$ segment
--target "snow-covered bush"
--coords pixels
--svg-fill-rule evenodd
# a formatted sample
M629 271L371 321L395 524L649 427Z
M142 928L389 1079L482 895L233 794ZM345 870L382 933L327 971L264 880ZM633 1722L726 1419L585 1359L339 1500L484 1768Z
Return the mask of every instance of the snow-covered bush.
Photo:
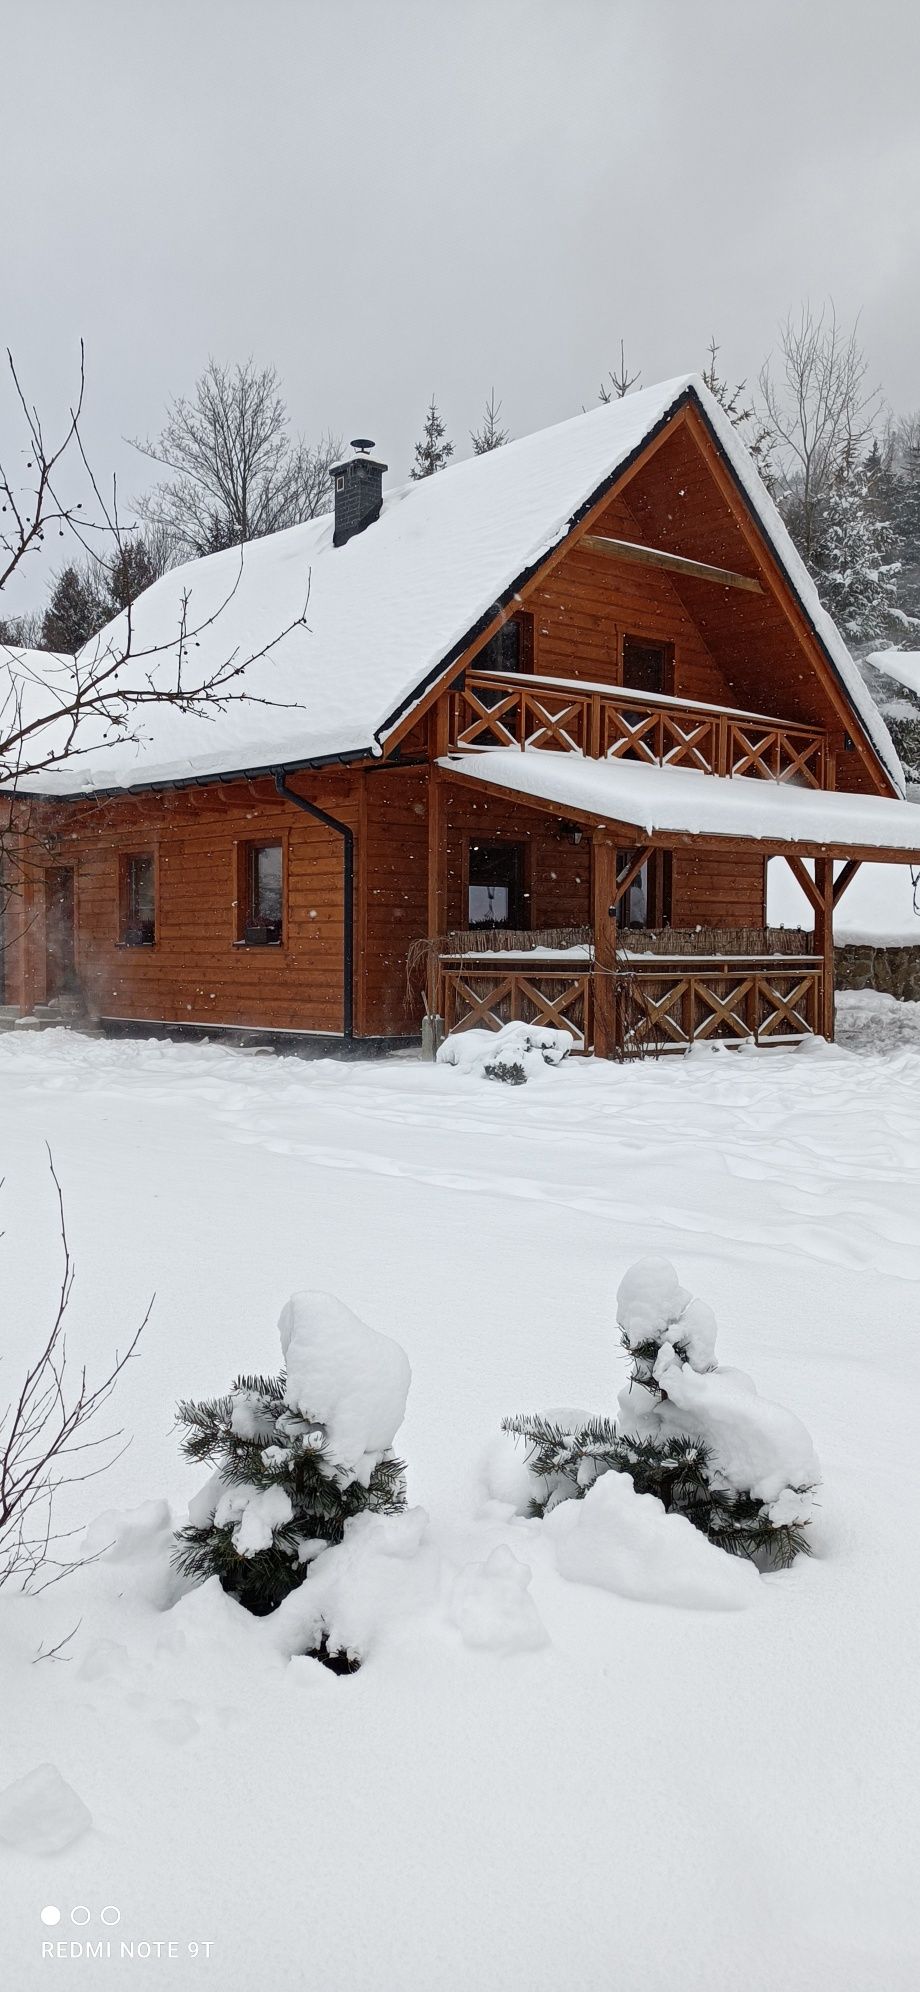
M719 1366L715 1356L716 1324L711 1309L680 1286L674 1268L664 1259L646 1258L630 1267L618 1288L618 1327L633 1368L629 1383L619 1396L619 1418L564 1419L540 1414L504 1420L503 1429L529 1441L528 1466L536 1484L529 1512L544 1516L565 1500L582 1499L601 1474L611 1471L629 1474L638 1493L655 1495L666 1511L684 1516L714 1544L769 1565L784 1567L808 1546L805 1534L820 1470L808 1433L792 1413L760 1397L750 1376Z
M266 1614L305 1579L313 1561L331 1544L340 1543L347 1521L366 1510L389 1515L405 1507L404 1466L390 1448L404 1417L411 1372L404 1352L393 1340L365 1325L342 1303L324 1292L296 1293L282 1310L279 1325L285 1369L278 1377L240 1376L227 1396L202 1402L181 1402L177 1416L185 1434L181 1446L188 1460L213 1463L216 1471L189 1507L189 1522L176 1536L175 1561L182 1572L201 1581L213 1576L252 1613Z
M450 1034L437 1051L437 1063L458 1067L462 1072L514 1084L522 1084L530 1077L541 1075L545 1067L559 1065L573 1049L574 1040L570 1032L516 1021L503 1026L497 1032L486 1030L461 1030Z

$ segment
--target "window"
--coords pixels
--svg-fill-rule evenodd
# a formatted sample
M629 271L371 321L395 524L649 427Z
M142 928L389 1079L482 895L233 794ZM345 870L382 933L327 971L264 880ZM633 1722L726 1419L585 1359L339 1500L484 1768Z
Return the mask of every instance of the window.
M533 670L533 616L520 612L510 618L483 649L475 660L475 668L515 673Z
M650 643L626 635L623 642L623 685L653 695L671 692L672 687L671 655L670 646Z
M241 938L249 946L279 945L282 941L283 923L283 860L281 843L244 844L242 871L243 930Z
M620 905L618 918L620 927L638 929L661 929L669 926L671 919L671 854L659 850L653 852L628 889ZM636 855L629 850L620 853L619 871L621 876Z
M470 844L468 860L468 925L470 929L479 927L521 930L524 926L526 896L523 889L524 849L520 844Z
M156 937L156 909L155 860L151 853L124 855L121 860L120 901L120 941L123 946L137 947L154 945Z

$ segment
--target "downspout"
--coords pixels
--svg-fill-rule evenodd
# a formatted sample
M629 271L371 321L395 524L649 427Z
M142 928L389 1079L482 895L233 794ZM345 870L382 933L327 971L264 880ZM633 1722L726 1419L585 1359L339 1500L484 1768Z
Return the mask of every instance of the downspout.
M274 773L276 790L280 796L340 836L343 842L343 1034L350 1041L354 1035L354 833L352 828L303 797L287 785L282 770L276 769Z

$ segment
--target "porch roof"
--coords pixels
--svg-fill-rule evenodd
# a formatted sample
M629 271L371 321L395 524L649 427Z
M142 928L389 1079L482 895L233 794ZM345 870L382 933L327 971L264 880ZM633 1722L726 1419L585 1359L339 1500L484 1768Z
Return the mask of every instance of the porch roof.
M721 777L690 770L544 750L492 749L443 758L438 765L457 782L516 798L590 828L610 828L628 845L651 843L666 847L745 841L759 844L766 855L789 852L798 856L869 857L878 862L920 862L920 805L876 796L824 791L759 778Z

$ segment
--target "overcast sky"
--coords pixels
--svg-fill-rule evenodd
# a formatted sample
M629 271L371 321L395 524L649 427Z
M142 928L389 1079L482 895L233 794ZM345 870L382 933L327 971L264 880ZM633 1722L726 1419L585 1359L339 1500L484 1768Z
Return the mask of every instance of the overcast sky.
M3 93L2 330L40 407L51 415L74 381L79 337L87 342L88 430L95 465L135 494L149 475L123 438L158 430L168 395L189 390L209 355L275 361L297 429L374 436L396 482L405 478L430 393L435 392L459 455L493 382L511 432L521 434L589 406L623 339L644 384L699 365L714 331L731 375L754 375L781 318L804 298L832 297L844 318L861 311L862 341L895 409L920 405L920 8L908 0L350 0L1 0ZM8 402L0 400L1 439L9 448Z

